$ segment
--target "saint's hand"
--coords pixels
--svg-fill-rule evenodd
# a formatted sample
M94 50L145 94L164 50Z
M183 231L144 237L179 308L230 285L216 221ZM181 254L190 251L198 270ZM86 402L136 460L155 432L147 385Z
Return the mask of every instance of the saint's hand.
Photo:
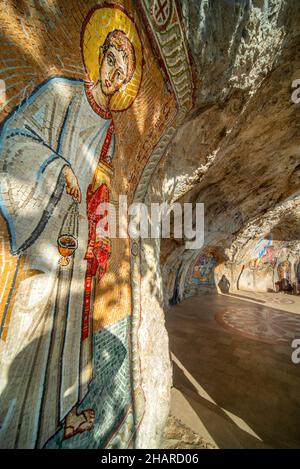
M63 170L64 178L65 176L66 186L66 192L70 195L79 203L81 202L82 194L81 196L81 191L79 185L78 180L71 167L67 166L65 166Z

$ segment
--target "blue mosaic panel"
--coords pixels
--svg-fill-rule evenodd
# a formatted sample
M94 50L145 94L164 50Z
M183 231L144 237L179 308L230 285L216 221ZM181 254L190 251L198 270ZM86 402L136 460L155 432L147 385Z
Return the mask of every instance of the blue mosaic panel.
M89 392L80 405L78 412L90 408L94 409L96 415L93 430L76 435L68 440L63 440L63 429L56 433L56 435L47 443L46 448L62 448L69 449L100 448L104 446L112 433L116 429L123 419L131 403L130 369L128 343L130 321L130 317L126 317L116 323L98 331L94 335L93 379L89 388ZM131 437L131 432L128 432L128 442Z

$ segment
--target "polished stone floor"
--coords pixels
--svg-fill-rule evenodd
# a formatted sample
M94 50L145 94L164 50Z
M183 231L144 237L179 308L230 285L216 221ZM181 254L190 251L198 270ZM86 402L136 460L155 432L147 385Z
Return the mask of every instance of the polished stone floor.
M293 364L291 357L293 350L290 344L294 338L300 339L300 298L281 294L254 294L238 293L225 295L209 294L190 298L171 308L166 315L166 325L168 330L173 363L174 385L172 392L172 400L171 413L195 432L216 447L223 448L279 448L300 447L300 365Z

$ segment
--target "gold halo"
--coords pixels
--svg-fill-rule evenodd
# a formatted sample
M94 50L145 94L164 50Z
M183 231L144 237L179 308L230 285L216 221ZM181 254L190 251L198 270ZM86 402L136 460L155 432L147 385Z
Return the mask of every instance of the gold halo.
M86 71L91 81L95 83L99 77L99 47L102 46L108 34L115 29L122 30L131 42L135 50L136 62L136 68L132 78L123 91L118 91L112 98L110 102L110 111L121 111L127 109L132 104L138 93L142 75L142 46L135 24L124 11L115 6L105 6L103 7L98 7L90 12L83 27L82 43L81 44L83 60Z

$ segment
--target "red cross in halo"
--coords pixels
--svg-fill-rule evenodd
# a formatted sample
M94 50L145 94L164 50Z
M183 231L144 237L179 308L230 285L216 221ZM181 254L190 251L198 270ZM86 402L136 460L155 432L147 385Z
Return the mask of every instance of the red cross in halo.
M162 0L157 0L157 4L156 15L157 20L159 20L161 15L163 23L166 20L167 16L165 12L165 9L168 5L168 1L166 0L162 2L160 1Z

